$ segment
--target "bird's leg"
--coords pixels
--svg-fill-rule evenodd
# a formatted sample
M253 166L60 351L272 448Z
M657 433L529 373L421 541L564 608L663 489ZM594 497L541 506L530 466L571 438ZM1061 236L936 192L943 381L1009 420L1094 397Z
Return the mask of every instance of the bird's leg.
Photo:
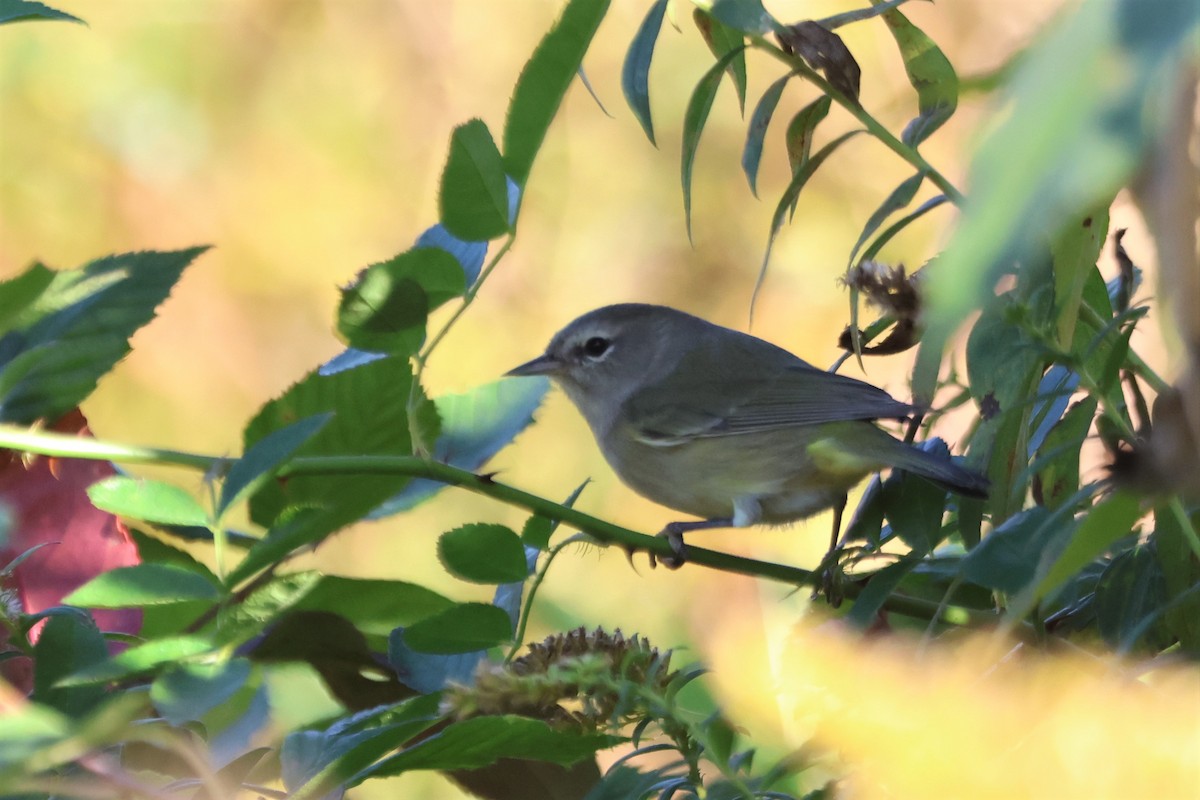
M665 526L658 536L666 539L670 545L673 552L673 556L657 558L651 550L649 557L651 566L655 567L659 560L669 569L678 569L686 562L686 546L683 538L683 534L690 531L704 529L732 527L733 521L728 517L708 520L681 522L672 522Z
M839 551L839 537L847 498L844 494L833 508L833 521L829 548L819 568L821 582L819 590L814 587L813 598L823 592L833 608L840 606L841 598L836 582Z

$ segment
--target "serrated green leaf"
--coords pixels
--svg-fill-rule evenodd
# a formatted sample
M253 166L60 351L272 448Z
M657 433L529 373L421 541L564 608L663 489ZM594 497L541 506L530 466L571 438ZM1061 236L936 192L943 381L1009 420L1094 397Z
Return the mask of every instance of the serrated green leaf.
M541 721L519 716L506 715L481 717L455 722L440 732L358 773L348 784L354 786L368 778L395 775L414 769L450 770L479 768L502 758L523 758L568 765L625 740L614 736L557 731Z
M438 554L442 563L450 573L463 580L487 584L499 584L522 581L527 577L526 561L521 540L513 531L502 525L478 523L465 525L442 534L438 542Z
M67 596L63 602L73 605L90 608L121 608L145 605L160 605L195 600L216 600L220 595L216 587L202 576L186 568L165 564L139 564L134 566L119 567L98 575Z
M743 54L746 46L742 45L724 55L703 76L694 89L685 112L682 149L681 176L684 203L685 219L689 241L692 237L691 226L691 190L693 166L701 135L717 93L723 73L736 57Z
M310 416L333 412L333 419L295 451L293 456L411 455L406 409L412 377L410 364L405 359L390 357L327 376L311 373L278 398L267 403L247 426L243 436L246 451L269 434ZM338 511L339 520L355 513L360 504L373 500L375 506L394 493L408 480L405 476L373 475L295 475L282 482L268 481L250 498L251 518L258 524L268 528L286 506L306 506ZM325 524L336 524L333 518L323 521L312 517L288 524L289 530L300 526L312 533Z
M158 523L188 525L207 525L208 515L191 495L179 487L157 481L119 476L111 476L91 485L87 491L89 498L96 507L111 514Z
M734 51L738 53L729 64L726 71L734 85L738 98L740 108L744 114L747 84L747 74L745 54L745 35L716 19L700 8L695 8L693 16L694 22L713 55L719 59Z
M234 658L227 661L207 664L180 664L165 671L155 679L150 689L150 698L158 712L173 725L182 725L190 721L199 720L209 711L228 700L245 685L251 674L252 665L246 658Z
M129 352L129 336L152 319L156 308L167 296L182 272L206 247L179 251L129 253L96 260L81 268L57 272L36 298L37 314L27 310L20 315L21 326L9 332L8 345L0 367L0 421L28 424L40 418L57 418L79 404L93 390L99 378Z
M453 602L444 596L423 586L403 581L352 578L340 576L324 575L291 608L298 611L305 610L330 612L343 616L366 635L388 635L395 627L408 625L452 606Z
M651 143L656 145L649 99L648 75L656 44L669 0L654 0L631 43L624 59L622 73L622 88L626 101Z
M742 162L743 170L746 175L752 194L757 197L757 176L766 133L787 82L794 76L792 72L774 81L763 94L752 113L748 127L746 143L743 149Z
M73 672L65 678L58 681L57 686L66 687L104 683L150 672L165 664L169 664L199 655L208 651L212 645L203 638L191 636L179 636L155 640L134 646L106 660Z
M435 654L453 654L485 649L509 641L512 636L511 620L505 611L493 605L481 603L460 603L452 606L405 629L404 636L405 643L412 649L418 652Z
M407 356L416 352L424 342L427 313L466 290L465 275L459 261L447 251L434 247L417 247L368 268L343 292L338 313L338 331L350 346L363 350Z
M20 275L0 283L0 334L6 333L13 328L23 326L28 315L36 316L36 301L53 282L55 273L39 263L34 263Z
M550 124L556 114L566 92L582 65L582 60L600 23L607 12L610 0L569 0L558 21L541 41L525 66L514 90L507 114L503 138L504 170L519 186L524 187Z
M21 21L46 20L68 21L86 25L83 20L65 12L52 8L34 0L0 0L0 25Z
M78 718L97 706L103 698L103 687L81 687L67 688L57 685L62 678L77 671L90 668L106 660L107 650L104 638L89 614L82 612L77 614L55 614L48 617L34 647L33 672L33 700L70 716Z
M887 197L869 218L852 249L848 266L853 266L855 262L855 257L862 246L866 241L890 215L908 206L912 201L925 178L925 171L920 171L899 184Z
M485 123L479 119L473 119L455 128L451 137L449 153L441 179L439 198L439 216L441 223L452 235L467 241L485 241L499 236L509 231L507 192L503 160Z
M883 13L884 19L899 47L910 83L918 93L918 116L907 125L902 135L902 141L915 148L946 122L956 110L958 95L958 78L950 62L934 42L899 11L892 9Z
M221 497L217 512L218 518L231 506L243 500L269 478L273 472L310 438L316 434L333 417L332 413L324 413L303 419L268 434L254 444L229 470L222 486Z

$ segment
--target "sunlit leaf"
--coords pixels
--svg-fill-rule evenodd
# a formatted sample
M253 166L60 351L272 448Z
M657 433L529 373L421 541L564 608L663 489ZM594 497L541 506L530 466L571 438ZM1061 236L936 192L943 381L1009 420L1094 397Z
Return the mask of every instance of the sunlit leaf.
M138 479L121 476L113 476L99 481L88 488L88 497L97 508L119 516L169 524L196 525L206 525L209 516L191 494L174 485L145 479Z
M450 607L406 628L404 634L405 643L418 652L447 655L484 649L508 641L512 635L511 621L505 611L493 605L481 603L461 603Z
M894 9L884 12L883 17L899 46L910 83L917 90L919 114L906 127L902 135L902 141L915 148L946 122L957 108L958 80L952 65L935 43L900 12Z
M441 222L451 234L463 240L480 241L491 239L509 231L507 195L503 160L485 123L476 118L455 128L451 138L449 154L441 179L439 198L439 215Z
M693 18L703 38L715 57L720 59L737 49L738 53L728 65L727 71L734 85L738 98L740 107L744 113L747 83L747 75L744 45L745 34L726 25L698 7L694 11Z
M219 589L201 575L185 568L168 564L140 564L113 569L97 576L63 599L65 603L88 608L116 608L168 604L193 600L216 600L219 596Z
M113 681L149 672L165 664L169 664L204 653L212 647L204 638L189 636L178 636L149 641L130 648L108 659L77 670L57 683L59 687L76 686Z
M308 417L268 434L258 441L229 469L222 487L221 500L218 506L218 516L232 505L244 499L269 478L272 472L331 420L332 412Z

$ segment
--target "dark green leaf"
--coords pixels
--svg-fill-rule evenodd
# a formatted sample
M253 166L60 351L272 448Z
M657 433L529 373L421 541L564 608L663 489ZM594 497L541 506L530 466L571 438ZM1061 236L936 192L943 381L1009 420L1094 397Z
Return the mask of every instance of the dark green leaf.
M452 254L439 248L422 247L406 251L389 260L369 267L343 292L338 312L338 331L348 344L358 349L407 356L417 351L424 341L427 313L466 290L465 275L459 262Z
M757 176L766 133L776 108L786 85L794 73L788 73L774 82L763 94L752 113L747 132L747 137L742 156L742 165L752 192L757 198Z
M714 17L730 27L748 34L761 34L771 30L775 21L762 5L761 0L715 0L709 12Z
M183 270L205 247L172 252L142 252L112 256L94 261L79 269L57 272L36 300L37 315L27 312L20 315L22 325L6 334L0 354L0 421L28 424L40 418L54 419L78 405L94 388L98 379L129 352L128 337L153 318L156 307L166 298Z
M150 697L159 713L173 725L182 725L188 721L199 720L208 712L230 699L249 679L251 672L251 663L242 657L209 664L180 664L165 671L155 679L150 690Z
M452 606L405 629L404 640L407 645L418 652L437 654L452 654L469 652L488 648L510 640L512 635L511 621L505 611L493 605L480 603L463 603Z
M521 541L527 546L542 550L546 550L551 535L554 529L553 521L545 517L534 515L527 519L522 529Z
M120 608L144 605L168 604L192 600L215 600L220 596L217 588L202 576L186 568L165 564L140 564L116 568L97 576L66 597L63 602L73 605L92 608Z
M914 552L905 555L898 560L870 576L865 586L854 602L845 621L859 629L866 629L877 621L878 613L887 599L901 582L921 562L922 554Z
M477 523L465 525L442 534L438 543L439 558L450 573L462 579L478 583L499 584L524 580L527 575L526 562L521 539L513 531L502 525Z
M352 578L340 576L323 575L299 601L291 607L296 610L305 610L333 612L347 619L363 632L370 635L387 635L395 627L409 624L454 605L448 598L426 587L403 581Z
M1200 520L1200 514L1195 514L1189 519L1185 514L1181 518L1174 513L1169 502L1154 509L1155 527L1152 540L1163 574L1171 604L1165 615L1164 622L1178 638L1185 652L1193 656L1200 654L1200 593L1193 590L1200 584L1200 561L1193 554L1188 532L1183 529L1184 524L1196 525Z
M152 671L165 664L169 664L207 652L212 647L206 639L192 636L178 636L146 642L130 648L106 660L74 671L67 677L58 681L59 687L88 685L122 679Z
M406 409L412 377L410 365L405 359L390 357L327 376L312 373L262 408L244 431L244 447L247 451L267 435L308 417L334 411L335 417L295 452L294 456L411 455ZM281 482L267 482L252 496L250 504L252 520L267 528L286 506L315 506L337 513L335 518L309 518L287 522L292 536L301 536L296 527L307 528L310 533L326 525L344 525L366 513L400 488L408 479L398 475L344 475L292 476ZM356 510L369 503L367 510Z
M1140 545L1116 556L1103 573L1096 587L1094 605L1099 633L1112 645L1125 650L1130 649L1140 640L1148 636L1152 648L1164 647L1168 642L1163 617L1167 596L1166 582L1161 568L1151 546Z
M0 334L6 333L16 327L21 327L38 318L39 312L37 301L45 290L52 285L56 273L39 263L34 263L20 275L0 283Z
M190 494L176 486L156 481L118 476L112 476L91 485L87 491L89 498L96 507L111 514L160 523L190 525L207 525L208 515Z
M669 0L654 0L627 51L622 70L622 88L626 101L651 143L656 145L649 99L648 75L654 51Z
M558 21L542 40L525 66L514 90L507 114L503 138L504 166L506 172L519 186L524 187L541 144L569 86L581 67L583 57L609 5L608 0L570 0Z
M1089 509L1083 516L1074 533L1059 556L1052 562L1037 585L1035 600L1053 595L1058 588L1121 538L1129 535L1134 524L1141 515L1140 502L1131 494L1121 492L1112 495Z
M685 112L683 135L681 171L686 228L691 241L691 190L693 166L701 135L717 93L723 73L736 57L744 54L744 44L724 55L705 74L694 89Z
M324 413L303 419L268 434L254 444L229 470L224 481L217 513L218 517L232 505L241 501L254 492L281 465L307 441L324 427L332 417L333 413Z
M1098 404L1095 398L1088 397L1077 402L1049 432L1039 452L1041 467L1037 474L1042 504L1051 509L1057 508L1079 490L1080 451L1097 410Z
M44 20L58 20L74 22L87 25L82 19L32 0L0 0L0 24L4 24L21 21Z
M785 144L793 176L802 170L808 162L810 155L816 127L829 113L833 101L827 96L822 96L797 112L790 121L785 133Z
M941 536L941 520L944 512L947 494L946 490L913 474L896 470L884 481L882 490L885 515L894 531L915 553L930 553L939 543ZM943 454L949 459L949 451L942 444Z
M551 729L545 722L524 717L506 715L481 717L455 722L442 731L362 771L351 780L350 785L355 785L369 777L396 775L414 769L448 770L478 768L502 758L518 758L533 759L567 765L624 741L619 737L595 734L585 735Z
M1010 518L983 539L981 543L967 554L962 563L963 576L974 583L1013 594L1025 587L1034 577L1043 558L1055 558L1072 534L1076 524L1070 515L1062 512L1054 514L1041 507L1033 507Z
M859 250L866 241L891 214L904 208L910 204L920 187L925 177L924 171L920 171L904 181L896 187L870 217L851 251L849 266L853 266L855 262L855 257Z
M726 25L699 8L693 11L693 19L706 43L715 57L719 59L736 50L739 54L728 64L727 71L734 85L738 98L740 107L744 113L747 82L747 75L745 55L745 34Z
M449 154L441 179L439 198L440 221L451 234L463 240L480 241L491 239L506 233L509 229L507 191L503 160L485 123L477 118L455 128L451 138Z
M56 685L63 677L80 670L91 668L105 661L108 653L103 636L90 616L82 613L53 615L46 620L34 649L33 700L70 716L78 718L94 708L103 698L103 686L66 688Z

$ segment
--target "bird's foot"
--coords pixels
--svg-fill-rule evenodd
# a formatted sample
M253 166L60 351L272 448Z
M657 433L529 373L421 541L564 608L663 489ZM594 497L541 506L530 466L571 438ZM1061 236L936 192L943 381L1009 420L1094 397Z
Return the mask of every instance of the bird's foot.
M672 549L672 555L668 556L657 557L653 551L649 551L649 560L652 568L656 567L660 560L664 567L674 570L683 566L687 557L687 549L683 537L683 529L675 523L670 523L657 536L666 539Z
M815 572L818 579L815 585L810 599L816 599L823 594L831 607L838 608L841 604L844 598L843 584L846 577L840 562L841 550L836 548L829 550Z

